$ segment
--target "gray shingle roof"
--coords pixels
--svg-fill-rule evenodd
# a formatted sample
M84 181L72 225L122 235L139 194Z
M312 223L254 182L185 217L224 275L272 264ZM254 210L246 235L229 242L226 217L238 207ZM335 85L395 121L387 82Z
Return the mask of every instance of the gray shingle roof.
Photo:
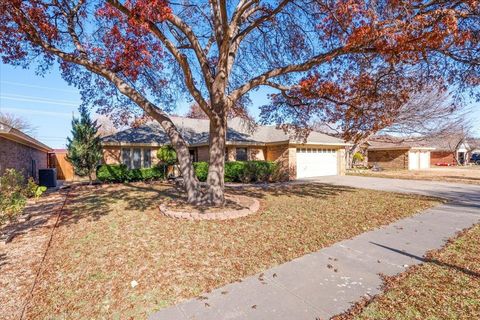
M260 144L282 142L303 143L303 139L297 139L292 135L285 133L284 130L278 129L274 126L257 126L253 127L241 119L235 118L228 121L227 142L232 143L237 143ZM141 144L168 144L169 140L162 127L157 122L151 122L136 128L130 128L112 135L104 137L102 141L108 144L122 143ZM187 143L191 145L199 145L208 144L209 120L185 118L183 117L171 117L172 120L182 134ZM332 144L343 145L344 141L332 136L317 132L311 132L307 139L307 143L328 144Z

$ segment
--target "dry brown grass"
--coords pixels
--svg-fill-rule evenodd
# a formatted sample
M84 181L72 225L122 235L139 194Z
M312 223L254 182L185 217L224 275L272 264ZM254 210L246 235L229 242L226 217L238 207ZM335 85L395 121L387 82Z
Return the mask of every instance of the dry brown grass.
M475 184L480 185L480 166L471 166L469 167L433 167L429 170L387 170L379 172L374 172L370 170L360 170L348 172L348 175L362 176L384 178L415 180L420 180L437 181L457 183Z
M356 319L360 320L377 319L480 319L480 224L468 230L461 233L455 238L450 241L444 249L431 252L427 257L427 263L412 267L407 271L397 276L387 278L385 284L385 293L377 296L370 301L364 302L356 306L348 313L337 317L338 320Z
M187 221L170 219L159 214L157 207L165 198L168 186L135 184L126 186L117 185L99 189L78 191L73 193L55 235L53 244L37 286L27 314L30 319L92 319L113 319L144 318L149 313L276 265L412 214L438 204L438 200L421 197L314 184L277 187L267 190L257 188L229 190L261 199L263 209L257 214L236 220L218 221ZM133 280L139 283L135 288L130 287Z
M12 240L8 244L0 243L0 319L20 319L24 303L29 295L38 271L57 218L65 197L64 193L46 195L32 203L28 204L24 211L24 216L31 216L28 220L15 222L5 226L0 232L11 232L14 236Z

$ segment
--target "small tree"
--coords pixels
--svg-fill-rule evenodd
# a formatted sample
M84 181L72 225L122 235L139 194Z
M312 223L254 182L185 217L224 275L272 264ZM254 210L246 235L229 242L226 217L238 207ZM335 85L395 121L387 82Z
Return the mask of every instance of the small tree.
M354 165L362 162L366 159L365 158L363 154L359 152L355 152L357 153L354 153L353 158L353 163Z
M72 124L72 139L68 138L67 148L68 150L67 159L73 166L75 174L83 177L88 175L90 185L92 182L92 175L95 170L98 163L102 157L102 153L100 143L100 138L98 134L98 126L96 121L92 121L89 113L85 107L80 107L79 110L80 114L80 118L73 117Z
M168 166L173 165L177 162L177 155L175 149L170 145L165 145L160 148L157 152L157 157L161 163L163 163L164 174L164 178L166 175L165 173L166 169L164 169Z

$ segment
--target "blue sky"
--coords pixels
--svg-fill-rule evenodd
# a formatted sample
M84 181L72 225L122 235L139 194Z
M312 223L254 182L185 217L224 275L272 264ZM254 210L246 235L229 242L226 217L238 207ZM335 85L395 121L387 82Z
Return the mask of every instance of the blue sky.
M33 69L26 70L19 67L13 67L8 65L0 64L0 111L14 114L25 118L37 128L34 137L53 148L65 148L66 138L70 133L70 125L72 114L76 114L80 99L80 95L76 89L67 85L65 81L61 78L57 70L53 68L48 74L43 77L36 75ZM268 102L267 94L272 91L261 89L251 95L253 105L250 110L253 116L258 116L258 107ZM475 126L475 135L480 136L480 103L476 103L470 106L472 111L470 117ZM175 112L179 114L184 114L188 108L188 104L179 102Z

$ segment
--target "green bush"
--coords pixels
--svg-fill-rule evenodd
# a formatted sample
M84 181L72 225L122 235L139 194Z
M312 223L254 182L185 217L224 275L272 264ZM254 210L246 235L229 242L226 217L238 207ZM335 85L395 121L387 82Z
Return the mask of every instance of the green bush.
M127 171L126 180L127 181L147 181L163 179L164 177L163 171L161 168L155 167L151 167L153 168L132 169Z
M103 182L123 182L127 180L127 175L128 169L126 165L122 164L118 165L102 165L97 168L97 174L96 172L97 179Z
M157 153L157 157L160 161L161 162L168 165L172 165L176 163L177 161L177 155L175 150L172 146L168 145L165 145L158 149Z
M245 170L245 166L246 162L244 161L232 161L230 162L226 162L225 165L225 182L239 182L243 181L242 176Z
M207 162L196 162L193 164L196 176L197 176L198 180L203 182L207 180L208 172L208 168L209 166Z
M268 161L248 161L243 163L245 168L240 172L238 180L233 181L239 181L244 183L257 182L265 182L272 181L277 166L276 163Z
M225 163L225 177L224 175L225 182L241 182L245 183L256 182L261 182L276 181L276 173L278 170L276 163L268 161L232 161ZM199 181L206 181L208 173L208 162L196 162L194 165L196 175Z
M163 170L158 167L147 168L137 169L128 169L125 165L121 164L122 165L102 165L98 167L97 172L97 179L103 182L122 182L145 181L156 180L164 178Z
M39 198L47 189L47 187L43 186L39 186L37 185L32 177L30 177L27 181L27 182L24 189L24 194L29 198Z
M26 203L27 198L39 198L43 192L46 191L46 187L38 186L32 178L26 179L22 174L14 169L7 169L2 177L0 177L0 225L7 221L13 220L23 209Z

